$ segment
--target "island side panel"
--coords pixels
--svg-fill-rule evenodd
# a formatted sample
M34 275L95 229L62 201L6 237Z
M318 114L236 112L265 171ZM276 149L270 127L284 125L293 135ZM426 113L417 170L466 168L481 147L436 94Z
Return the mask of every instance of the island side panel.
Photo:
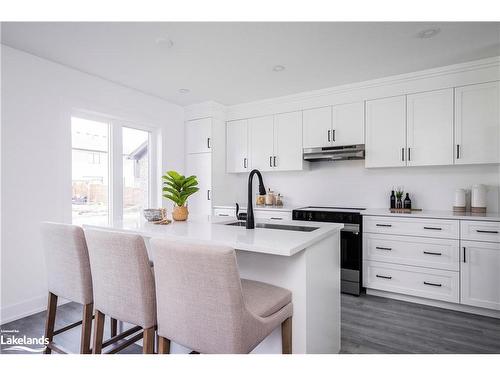
M307 314L307 353L339 353L341 342L341 317L340 294L340 232L336 231L333 235L318 242L306 250Z
M254 253L246 251L237 251L237 259L241 277L244 278L268 283L288 289L292 292L293 311L292 330L292 350L294 354L299 353L307 353L307 317L306 262L306 250L291 256L282 256L259 253ZM281 353L281 330L278 328L254 349L251 353Z

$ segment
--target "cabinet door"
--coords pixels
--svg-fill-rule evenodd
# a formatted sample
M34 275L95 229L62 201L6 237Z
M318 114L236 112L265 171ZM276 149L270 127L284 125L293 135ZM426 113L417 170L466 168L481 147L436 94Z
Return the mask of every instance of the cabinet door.
M405 96L392 97L366 101L366 154L365 165L367 168L374 167L397 167L406 165L406 123Z
M188 208L190 213L199 214L210 215L211 213L211 153L198 153L196 154L188 154L186 158L186 176L193 175L197 176L199 191L192 195L188 199Z
M273 116L264 116L266 117L261 117L249 119L248 122L250 142L249 141L250 163L251 169L257 169L261 171L269 171L273 169L273 158L274 154L273 141L273 127L274 121Z
M365 144L364 135L364 102L355 102L346 104L334 105L332 108L332 121L333 125L331 137L333 147L334 146L339 146L361 144Z
M332 116L332 108L331 106L325 107L306 110L303 111L303 148L322 147L331 146Z
M274 146L273 167L277 170L300 170L303 168L302 143L302 112L292 112L290 113L279 114L275 116L274 125Z
M248 154L248 121L246 120L227 121L226 128L226 167L228 173L245 172L249 169Z
M461 241L462 248L461 277L461 303L468 305L500 310L500 243L495 243L468 241Z
M190 153L211 152L211 132L212 120L213 119L209 118L187 121L185 125L186 127L186 153Z
M491 82L493 83L478 84L455 88L455 164L500 163L500 151L499 142L500 132L499 103L500 97L499 93L500 89L499 82Z
M446 165L453 164L453 89L440 90L407 95L407 158L409 166Z

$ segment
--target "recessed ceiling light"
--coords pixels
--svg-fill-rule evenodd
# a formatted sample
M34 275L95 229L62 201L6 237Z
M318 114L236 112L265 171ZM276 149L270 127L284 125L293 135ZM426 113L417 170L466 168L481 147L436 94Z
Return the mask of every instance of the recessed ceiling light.
M431 38L437 35L442 30L439 28L431 28L427 29L420 31L417 35L418 38L425 39Z
M172 48L174 44L172 40L168 37L158 37L157 39L156 37L155 43L160 46L167 48Z
M276 72L280 72L284 70L285 70L285 66L281 65L276 65L273 67L273 71Z
M183 94L187 94L191 91L190 90L186 88L182 88L178 90L179 93Z

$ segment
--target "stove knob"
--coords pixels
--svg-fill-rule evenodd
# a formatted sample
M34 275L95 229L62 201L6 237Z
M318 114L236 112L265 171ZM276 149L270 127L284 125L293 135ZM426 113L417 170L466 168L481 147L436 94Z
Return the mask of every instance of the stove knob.
M313 220L313 215L314 214L310 213L308 215L308 220L311 221Z

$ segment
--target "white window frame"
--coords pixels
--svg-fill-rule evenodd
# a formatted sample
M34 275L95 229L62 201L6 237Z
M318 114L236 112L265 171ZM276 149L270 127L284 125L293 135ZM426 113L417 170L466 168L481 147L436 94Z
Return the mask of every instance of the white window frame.
M75 109L71 113L69 121L71 126L71 118L75 117L108 124L108 177L109 181L108 190L108 223L110 223L123 220L123 193L124 189L123 178L123 161L122 128L125 127L149 132L148 162L149 177L149 201L150 207L159 207L161 190L159 188L159 176L161 164L156 161L159 160L158 149L158 141L161 137L161 133L158 127L137 122L107 115L84 110L79 110ZM72 150L72 139L70 142Z

